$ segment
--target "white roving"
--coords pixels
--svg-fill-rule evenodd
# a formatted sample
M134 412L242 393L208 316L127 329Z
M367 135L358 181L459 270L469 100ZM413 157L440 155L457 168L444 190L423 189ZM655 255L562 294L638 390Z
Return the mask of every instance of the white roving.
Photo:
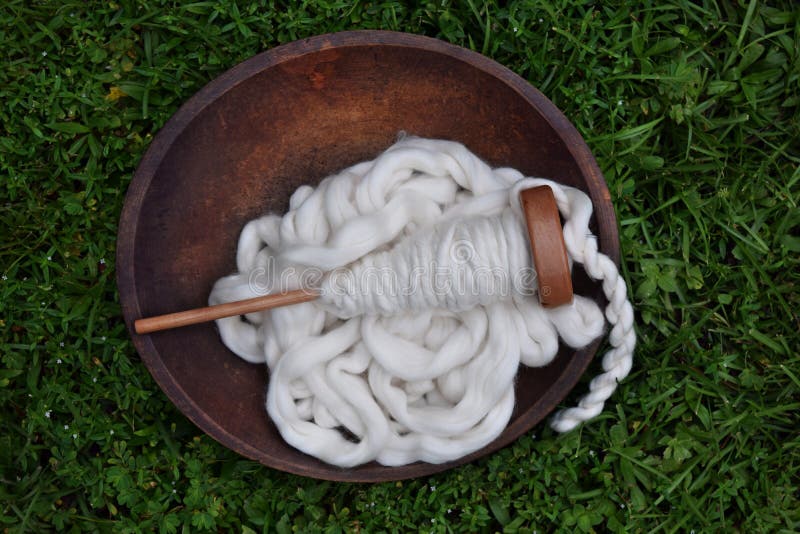
M300 287L313 281L323 294L315 301L217 321L223 342L247 362L266 362L270 371L266 408L286 442L330 464L346 467L373 461L394 466L419 461L438 463L454 460L482 448L496 438L508 424L514 404L514 379L519 365L546 366L558 352L558 336L571 347L583 347L603 333L603 313L592 300L576 295L573 303L547 310L539 306L526 229L518 198L521 189L542 185L551 186L564 222L563 230L571 265L581 263L590 278L601 281L608 303L604 313L611 326L608 351L602 361L604 373L594 378L577 407L560 411L552 422L553 429L563 433L598 415L620 381L630 372L635 341L632 310L624 282L613 262L597 250L597 241L588 228L593 204L584 192L541 178L527 178L510 167L493 169L459 143L406 136L373 161L361 163L323 180L316 188L301 186L293 193L286 215L267 215L247 223L241 234L236 257L238 273L218 280L208 300L212 305Z

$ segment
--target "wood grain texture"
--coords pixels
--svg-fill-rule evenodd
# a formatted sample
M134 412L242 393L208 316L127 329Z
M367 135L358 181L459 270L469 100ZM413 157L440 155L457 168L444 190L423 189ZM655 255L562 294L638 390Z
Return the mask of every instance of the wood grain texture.
M550 178L587 192L595 206L592 230L598 237L600 250L616 261L619 257L617 228L608 190L592 154L569 120L541 93L511 71L482 55L432 38L385 31L357 31L318 36L277 47L245 61L211 82L181 107L155 137L131 181L120 221L116 265L122 311L134 344L159 386L187 417L221 443L247 457L288 472L331 480L372 482L424 476L474 460L507 445L544 419L578 382L601 341L577 351L564 346L550 366L534 369L521 367L516 382L516 407L508 426L494 442L459 461L438 465L421 463L391 468L372 463L352 469L333 468L286 445L268 417L265 406L267 366L247 364L224 347L212 322L143 336L134 333L134 319L204 305L215 280L234 271L237 235L247 221L268 212L285 213L290 195L300 184L314 184L349 165L375 157L393 143L399 131L461 142L492 165L515 167L527 175ZM603 303L602 290L576 269L572 279L576 292Z
M552 189L546 186L540 186L520 191L520 200L528 231L534 267L536 271L539 301L543 307L551 308L571 303L573 299L573 290L567 252L558 210Z

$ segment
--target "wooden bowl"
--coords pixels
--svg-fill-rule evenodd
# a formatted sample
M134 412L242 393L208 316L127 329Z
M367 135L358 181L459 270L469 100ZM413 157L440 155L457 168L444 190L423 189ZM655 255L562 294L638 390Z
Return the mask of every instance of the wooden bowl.
M233 272L238 235L246 221L268 212L285 213L291 192L301 184L315 184L328 175L357 162L373 158L393 143L398 132L459 141L494 166L511 166L528 175L548 177L586 191L595 204L594 228L602 251L618 262L618 238L615 218L606 184L590 151L574 127L546 97L510 70L474 52L426 37L384 31L359 31L323 35L278 47L248 59L211 82L185 104L158 133L141 162L128 191L119 227L117 261L119 290L124 317L139 354L169 398L195 424L225 446L273 468L316 478L346 481L385 481L427 475L469 462L509 444L547 416L578 382L600 342L578 351L564 347L553 363L543 368L521 368L516 383L516 407L508 427L492 444L458 461L437 465L422 463L390 468L373 463L349 470L331 466L287 446L268 417L264 404L269 372L265 366L249 364L232 354L222 343L213 323L139 336L131 328L137 318L204 306L215 279ZM577 273L574 282L577 292L603 302L601 289Z

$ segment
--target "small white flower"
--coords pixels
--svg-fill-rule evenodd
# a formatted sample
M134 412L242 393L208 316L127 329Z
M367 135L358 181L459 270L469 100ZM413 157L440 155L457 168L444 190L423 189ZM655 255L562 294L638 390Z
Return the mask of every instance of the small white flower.
M431 523L435 523L436 519L435 521L435 518L431 518Z
M72 435L73 439L77 439L78 435L77 433L73 433Z
M596 453L595 452L594 450L590 450L589 453L590 456L593 457L594 457Z
M177 493L177 490L176 489L172 489L172 493L175 494Z
M7 275L3 274L2 276L2 280L4 280L4 281L8 279Z
M47 260L50 261L52 260L52 256L47 256Z
M452 509L450 508L449 509L448 507L447 512L449 515L452 511Z
M96 383L97 382L97 378L95 377L94 376L92 380L94 382L92 383Z
M112 428L109 432L110 435L114 435L114 431Z
M374 507L375 506L375 502L371 502L370 505L370 507Z
M618 100L617 104L618 106L622 106L624 102L620 99L621 100Z
M44 415L45 415L46 418L51 418L51 415L52 411L50 410L46 410Z
M513 30L514 33L517 33L518 32L518 28L516 27L514 27Z
M436 487L432 485L431 487L430 485L430 491L433 492L436 490Z
M625 508L625 504L624 503L620 503L619 507L621 508L619 509L623 509Z
M65 344L62 340L59 344L60 347L64 347L65 345Z
M41 53L42 57L46 57L48 55L46 51L42 51Z
M105 265L106 262L104 258L101 258L99 261L99 263Z
M56 363L60 365L61 363L62 365L62 361L59 357L56 361Z
M539 18L539 23L543 23L544 22L543 18Z
M69 429L69 425L64 425L64 430L68 430Z
M102 336L101 339L102 341L106 341L107 337L106 339L106 336Z

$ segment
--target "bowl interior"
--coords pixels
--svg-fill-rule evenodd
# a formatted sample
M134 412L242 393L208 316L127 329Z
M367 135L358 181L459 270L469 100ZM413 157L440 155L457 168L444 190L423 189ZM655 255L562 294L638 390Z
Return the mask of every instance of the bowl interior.
M290 194L301 184L316 184L324 177L354 163L373 158L395 141L398 132L459 141L494 166L513 166L528 175L547 177L585 190L595 202L595 228L602 250L617 259L616 225L604 181L584 142L562 114L543 96L511 72L480 55L428 38L384 32L352 32L324 36L276 48L245 62L216 80L191 99L160 132L142 161L130 187L120 226L118 259L121 301L128 326L136 318L204 306L214 280L233 271L237 238L245 222L267 212L285 212ZM286 445L268 418L264 404L268 376L266 367L245 363L224 347L212 323L142 336L131 335L143 359L171 400L204 431L239 453L281 470L327 479L375 481L413 477L449 468L506 445L541 420L573 387L597 348L597 343L580 351L564 348L551 366L520 370L516 386L517 404L509 426L496 442L462 460L444 465L416 464L392 469L373 464L347 470L331 467ZM575 279L576 292L601 300L601 292L579 276Z

